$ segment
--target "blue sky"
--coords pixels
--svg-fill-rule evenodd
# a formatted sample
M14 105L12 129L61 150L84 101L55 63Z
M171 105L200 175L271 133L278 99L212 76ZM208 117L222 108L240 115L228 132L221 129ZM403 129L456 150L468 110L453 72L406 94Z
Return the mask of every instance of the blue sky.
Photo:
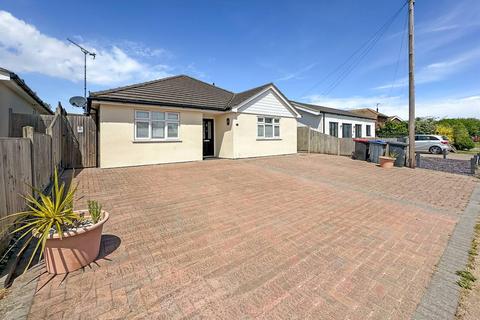
M289 98L339 108L373 107L380 102L380 111L406 118L408 114L407 49L405 26L407 11L406 6L375 46L338 85L334 85L343 69L329 78L323 79L345 60L377 31L403 4L403 0L273 1L66 1L4 0L0 5L0 65L19 74L42 99L54 106L59 100L71 112L79 112L68 105L68 97L83 94L83 54L65 40L70 37L98 54L97 59L88 61L89 75L88 90L93 91L179 74L187 74L236 92L273 81ZM480 1L476 0L416 0L417 115L438 117L480 116Z

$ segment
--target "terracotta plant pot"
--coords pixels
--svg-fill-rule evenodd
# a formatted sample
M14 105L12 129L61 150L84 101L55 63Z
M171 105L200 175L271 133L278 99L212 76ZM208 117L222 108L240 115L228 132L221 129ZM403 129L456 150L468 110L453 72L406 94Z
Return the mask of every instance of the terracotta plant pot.
M62 274L74 271L88 265L96 259L99 253L102 233L104 223L108 220L109 216L108 212L102 210L103 217L99 222L93 225L73 231L64 232L61 240L58 234L54 234L46 241L44 255L46 267L47 271L52 274ZM80 210L79 213L88 213L88 210Z
M380 156L379 158L380 166L383 168L393 168L396 158L385 156Z

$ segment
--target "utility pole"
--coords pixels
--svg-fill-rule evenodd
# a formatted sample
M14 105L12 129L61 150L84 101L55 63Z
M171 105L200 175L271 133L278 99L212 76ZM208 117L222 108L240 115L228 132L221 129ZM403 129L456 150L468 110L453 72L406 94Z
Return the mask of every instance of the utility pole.
M409 0L409 121L408 125L409 137L409 162L408 164L411 169L415 168L415 163L416 159L415 154L415 95L414 72L415 63L414 56L414 6L415 0Z
M79 47L84 55L84 96L85 100L86 98L87 77L87 69L86 65L87 59L86 61L87 55L89 55L93 57L94 60L96 55L96 54L89 51L73 41L67 38L67 40L76 46Z

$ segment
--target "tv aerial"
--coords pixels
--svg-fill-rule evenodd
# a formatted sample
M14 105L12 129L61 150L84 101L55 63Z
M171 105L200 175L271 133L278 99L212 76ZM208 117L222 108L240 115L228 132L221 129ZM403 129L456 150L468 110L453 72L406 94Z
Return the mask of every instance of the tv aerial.
M67 38L67 40L79 48L81 48L80 49L84 55L84 96L86 99L86 88L87 78L87 74L86 69L87 71L86 65L86 61L87 55L89 55L93 57L94 60L96 56L96 53L91 52L86 49L78 44L72 40Z

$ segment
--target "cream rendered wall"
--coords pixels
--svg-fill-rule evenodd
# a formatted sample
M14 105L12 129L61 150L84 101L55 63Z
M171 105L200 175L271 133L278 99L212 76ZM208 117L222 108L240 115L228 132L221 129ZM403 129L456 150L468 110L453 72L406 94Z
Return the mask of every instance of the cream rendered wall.
M0 137L4 137L8 136L9 116L9 109L11 108L13 113L18 113L31 114L36 113L34 108L34 104L25 99L21 96L5 85L4 81L0 81Z
M233 134L234 158L240 158L266 156L275 155L292 154L297 152L297 119L292 117L284 117L280 118L280 139L257 139L257 115L242 113L238 113L233 125Z
M186 111L155 107L149 108L102 104L100 107L99 141L100 167L105 168L166 163L193 161L202 160L202 113L194 111ZM147 110L180 112L179 141L165 142L138 142L134 141L134 111L142 109Z
M232 124L234 120L236 115L233 113L228 113L226 114L216 115L214 118L215 142L215 156L222 158L234 158L233 151L234 148L233 143L233 137ZM229 120L231 124L227 125L227 117ZM208 117L208 115L204 115L204 117Z

